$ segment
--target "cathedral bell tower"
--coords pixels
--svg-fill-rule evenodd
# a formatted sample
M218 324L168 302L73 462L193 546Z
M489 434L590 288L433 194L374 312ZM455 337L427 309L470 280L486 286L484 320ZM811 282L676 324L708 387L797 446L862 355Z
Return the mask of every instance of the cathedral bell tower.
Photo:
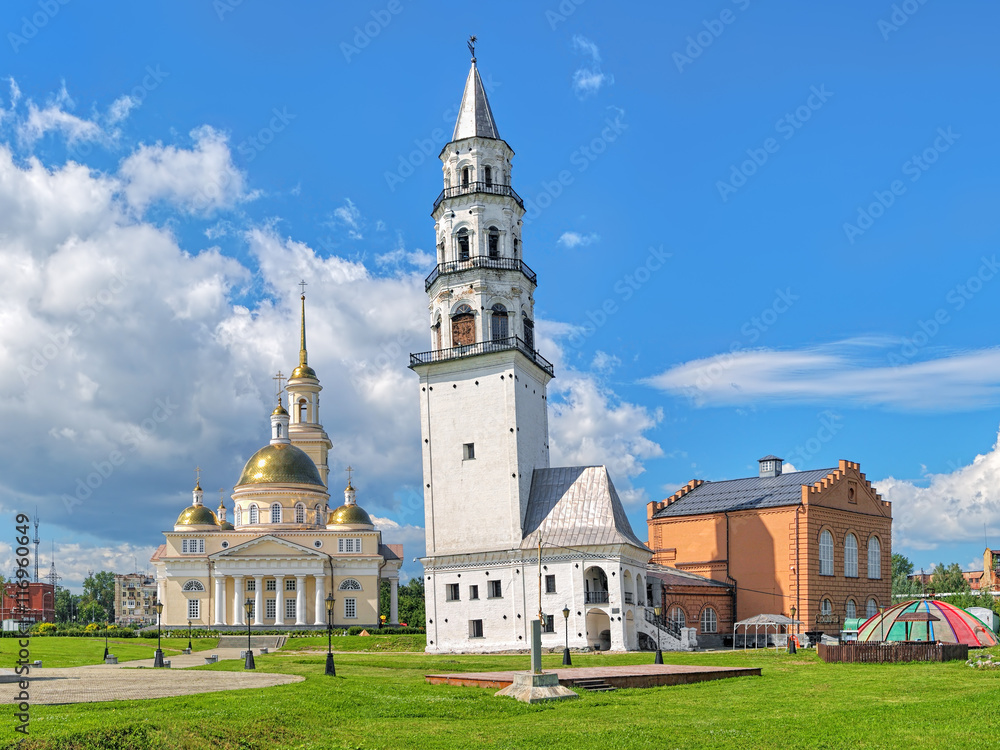
M427 552L431 556L516 547L522 540L522 526L534 468L548 468L549 458L546 386L554 375L552 365L535 350L533 299L537 276L523 261L521 238L523 201L511 186L512 150L500 137L473 55L452 140L441 150L443 188L432 207L438 263L425 281L430 318L430 351L410 355L410 367L419 375Z

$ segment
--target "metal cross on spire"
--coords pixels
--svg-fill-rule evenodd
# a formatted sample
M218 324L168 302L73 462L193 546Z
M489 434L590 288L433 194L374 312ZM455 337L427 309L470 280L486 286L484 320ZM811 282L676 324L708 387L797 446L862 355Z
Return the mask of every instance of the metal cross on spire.
M475 44L478 38L474 35L470 36L467 44L472 58L472 62L476 62L475 51Z
M345 469L348 474L348 485L352 487L352 472L354 471L352 467L350 466L349 466Z
M304 298L305 288L308 284L303 280L301 280L298 285L300 286L301 290L301 294Z
M200 487L200 477L201 471L200 466L196 466L196 482Z
M276 375L271 378L277 382L277 388L276 395L280 398L281 394L283 391L283 382L287 379L279 369Z

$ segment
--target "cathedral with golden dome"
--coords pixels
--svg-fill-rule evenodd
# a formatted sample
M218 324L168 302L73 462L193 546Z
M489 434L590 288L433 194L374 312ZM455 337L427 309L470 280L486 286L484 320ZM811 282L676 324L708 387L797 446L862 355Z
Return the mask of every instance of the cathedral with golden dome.
M402 545L385 545L369 514L359 504L349 475L342 505L330 510L328 451L333 446L319 419L320 380L307 361L304 294L301 314L299 363L282 391L287 395L288 409L283 405L281 392L270 416L271 440L248 460L233 490L233 521L229 522L223 497L215 513L205 505L199 476L190 505L182 511L151 559L156 571L158 600L163 603L162 624L169 627L187 626L217 628L257 626L266 629L303 629L327 626L327 595L334 596L333 621L334 627L375 626L379 623L379 597L383 578L390 583L390 624L398 623L397 588L403 557Z

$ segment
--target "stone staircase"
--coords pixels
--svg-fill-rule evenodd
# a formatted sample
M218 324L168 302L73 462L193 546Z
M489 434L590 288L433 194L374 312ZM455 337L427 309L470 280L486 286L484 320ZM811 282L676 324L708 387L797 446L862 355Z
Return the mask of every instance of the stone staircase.
M270 650L276 650L285 644L286 636L251 636L250 641L251 650L258 650L261 648L267 648ZM245 649L247 645L247 639L246 635L240 636L220 636L217 648L234 648Z
M645 635L654 648L658 637L660 649L664 651L692 651L697 649L696 630L692 628L677 628L672 622L659 620L647 609L645 618L636 620L637 632Z
M589 692L605 692L616 691L617 689L606 682L602 679L598 678L596 679L579 679L573 681L572 687L586 690Z

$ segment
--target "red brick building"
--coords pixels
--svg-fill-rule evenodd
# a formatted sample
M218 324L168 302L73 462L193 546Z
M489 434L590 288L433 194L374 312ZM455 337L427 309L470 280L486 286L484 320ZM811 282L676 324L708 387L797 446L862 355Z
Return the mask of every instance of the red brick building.
M719 648L729 642L733 629L733 613L734 591L732 586L726 583L665 566L650 564L647 570L647 586L660 588L660 599L652 594L649 600L662 602L662 617L677 626L697 629L698 648Z
M14 582L4 584L0 601L0 622L12 619L31 620L35 622L55 622L55 586L50 583L27 583L27 593Z

